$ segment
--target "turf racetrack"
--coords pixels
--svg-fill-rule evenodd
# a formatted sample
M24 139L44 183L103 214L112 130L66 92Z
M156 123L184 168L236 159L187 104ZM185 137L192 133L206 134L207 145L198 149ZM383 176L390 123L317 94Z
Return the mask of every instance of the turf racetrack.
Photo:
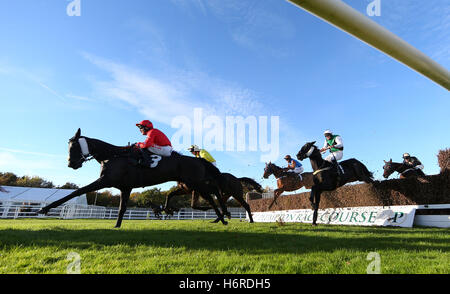
M255 273L356 273L365 274L368 266L373 260L367 260L368 252L377 252L380 256L381 273L450 273L450 230L433 228L388 228L320 225L316 227L306 224L293 224L261 223L251 224L234 220L227 226L212 224L207 220L185 221L135 221L125 220L121 229L113 229L115 220L73 220L27 219L23 220L0 220L0 273L65 273L71 261L66 259L70 252L76 252L81 258L81 273L210 273L214 274Z

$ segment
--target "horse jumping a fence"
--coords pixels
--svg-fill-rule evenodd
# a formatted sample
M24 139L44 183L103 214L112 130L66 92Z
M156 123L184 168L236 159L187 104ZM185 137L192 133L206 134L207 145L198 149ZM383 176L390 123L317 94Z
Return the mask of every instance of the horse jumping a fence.
M295 173L289 172L273 163L269 162L266 165L263 176L266 179L273 174L277 180L277 188L274 192L274 198L272 202L269 206L269 210L271 208L281 194L286 191L295 191L303 187L310 189L313 184L313 178L312 173L305 172L301 174L301 178Z
M310 201L314 211L313 216L313 225L317 225L316 221L317 221L321 193L324 191L332 191L348 183L356 181L363 181L367 183L373 183L373 173L370 172L364 164L354 158L342 161L338 164L343 168L343 173L339 173L337 165L324 160L314 141L305 144L300 150L297 155L298 160L304 160L305 158L309 158L313 169L313 185L310 194Z

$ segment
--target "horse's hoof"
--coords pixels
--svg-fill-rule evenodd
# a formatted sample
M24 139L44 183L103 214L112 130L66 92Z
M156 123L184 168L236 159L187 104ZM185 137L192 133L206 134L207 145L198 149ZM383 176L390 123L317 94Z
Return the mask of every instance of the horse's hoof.
M316 223L312 223L312 226L315 227L318 225Z
M40 209L40 210L35 213L37 214L40 215L38 214L47 215L48 211L49 210Z
M223 221L223 225L228 225L228 222L227 221Z

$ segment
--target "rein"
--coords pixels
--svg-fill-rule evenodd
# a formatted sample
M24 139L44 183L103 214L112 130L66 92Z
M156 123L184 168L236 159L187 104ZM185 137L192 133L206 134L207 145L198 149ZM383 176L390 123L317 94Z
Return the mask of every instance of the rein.
M417 169L415 168L409 168L404 171L398 174L403 175L407 172L410 171L414 171Z

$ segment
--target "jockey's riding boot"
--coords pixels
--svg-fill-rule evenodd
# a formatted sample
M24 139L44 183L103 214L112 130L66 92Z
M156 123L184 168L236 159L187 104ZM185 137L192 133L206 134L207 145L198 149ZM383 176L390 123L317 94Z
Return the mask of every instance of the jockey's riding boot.
M343 168L339 163L338 166L340 170L342 175L345 173L345 172Z
M337 160L333 160L333 165L337 166L336 167L337 172L339 176L342 176L344 172L343 171L342 167L338 164Z
M141 158L139 160L139 164L145 167L150 167L152 161L151 159L150 154L148 150L144 148L141 148L139 149L141 153Z

